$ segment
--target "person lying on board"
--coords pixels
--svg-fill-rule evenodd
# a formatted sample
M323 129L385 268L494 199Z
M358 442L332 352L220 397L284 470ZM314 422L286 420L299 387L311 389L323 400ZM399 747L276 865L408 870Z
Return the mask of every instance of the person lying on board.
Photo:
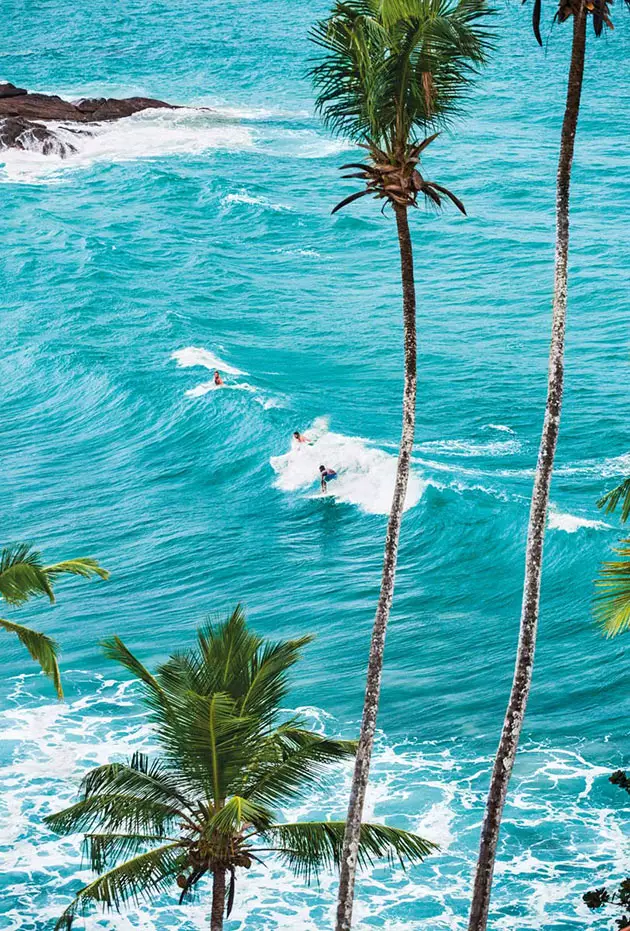
M295 432L294 430L293 436L296 441L301 444L306 443L310 442L309 441L307 437L296 430Z

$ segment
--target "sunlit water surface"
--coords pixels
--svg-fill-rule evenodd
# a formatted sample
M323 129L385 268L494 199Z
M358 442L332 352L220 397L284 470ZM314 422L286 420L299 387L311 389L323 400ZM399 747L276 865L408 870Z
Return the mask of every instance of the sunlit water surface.
M42 826L41 816L71 799L84 769L153 743L133 686L98 654L98 639L117 632L150 665L190 640L200 620L242 601L255 628L272 637L317 633L295 678L290 704L333 734L356 735L400 422L402 343L395 225L368 201L331 218L330 208L352 189L337 170L352 154L321 130L306 77L307 29L327 4L277 0L196 4L126 0L73 7L51 0L25 16L21 3L3 10L0 78L65 96L149 94L214 112L151 113L101 128L66 162L32 152L3 154L2 193L2 541L32 539L50 559L93 554L112 572L111 583L65 582L55 608L41 604L10 613L59 637L68 702L55 704L49 684L8 637L3 647L0 929L45 929L87 876L78 839L57 839ZM375 867L357 889L359 928L463 930L485 792L511 677L518 622L528 504L542 414L553 263L554 181L570 29L555 27L543 53L531 38L526 7L501 10L499 48L462 125L430 147L425 170L464 198L470 217L419 212L413 217L419 303L418 431L391 624L369 808L371 817L416 830L441 844L441 853L405 875ZM627 302L629 172L623 90L628 84L628 20L617 8L618 31L591 41L574 176L566 399L550 517L534 688L502 833L491 924L506 931L609 927L610 919L586 912L581 892L628 869L624 800L605 777L627 757L628 690L624 640L603 642L590 619L591 578L621 531L595 509L598 496L629 470ZM332 876L308 890L274 863L243 878L228 931L330 928L335 888ZM174 895L124 917L88 920L87 927L164 931L208 926L209 898L179 909ZM344 815L350 771L343 770L330 790L290 814ZM321 460L340 473L326 500L318 496L315 475ZM291 450L292 430L311 430L315 446ZM227 372L228 390L209 390L214 365Z

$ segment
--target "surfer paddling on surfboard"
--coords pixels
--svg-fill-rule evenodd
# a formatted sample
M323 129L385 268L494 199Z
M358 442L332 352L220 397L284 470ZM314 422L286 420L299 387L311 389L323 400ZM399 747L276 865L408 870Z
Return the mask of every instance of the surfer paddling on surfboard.
M337 473L332 469L327 468L323 465L320 465L319 469L320 473L321 489L322 494L327 494L327 484L328 482L337 478Z
M293 438L300 444L309 443L308 438L302 434L297 430L293 434Z

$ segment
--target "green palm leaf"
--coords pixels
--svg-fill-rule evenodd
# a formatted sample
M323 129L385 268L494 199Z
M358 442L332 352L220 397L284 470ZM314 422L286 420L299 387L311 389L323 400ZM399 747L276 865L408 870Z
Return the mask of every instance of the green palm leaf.
M46 595L52 603L55 597L50 580L43 566L40 553L31 548L28 544L14 544L3 548L0 558L0 596L10 605L21 605L34 595Z
M57 659L57 646L54 640L42 633L33 630L23 625L0 619L0 627L8 632L16 634L19 640L26 648L33 659L41 666L42 670L53 682L59 699L63 699L63 692Z
M185 817L178 807L113 790L108 793L90 796L60 811L45 817L44 821L51 830L61 834L70 834L83 831L93 833L95 829L108 833L140 833L165 834L177 820Z
M138 856L112 869L81 889L55 925L55 931L70 931L75 918L84 914L91 905L97 903L104 905L107 909L119 911L123 904L130 901L137 905L144 899L148 900L154 895L165 891L172 886L174 878L186 864L187 857L178 841L160 847Z
M178 844L178 839L167 837L163 834L152 835L142 834L111 834L98 833L94 834L86 834L84 838L84 852L93 871L100 872L115 865L120 859L127 859L147 850L145 849L152 844L158 843L163 844L165 840Z
M84 800L95 796L111 794L112 791L169 807L177 810L180 817L189 819L194 818L197 806L185 796L185 786L180 785L175 774L160 759L151 761L145 754L136 751L128 762L107 764L92 770L82 779L81 788Z
M611 513L615 511L620 501L622 502L621 522L626 522L630 516L630 477L619 485L604 495L597 503L598 508L605 508L605 513Z
M275 842L275 849L294 872L309 882L322 868L329 869L339 865L342 850L345 827L345 822L301 822L277 825L263 833L265 837ZM359 862L362 867L371 864L377 859L386 858L391 864L397 859L402 866L419 862L438 849L436 845L413 834L399 829L377 824L361 824Z
M280 707L288 688L287 676L309 638L303 637L279 643L268 643L247 628L242 611L238 608L221 624L206 624L198 633L195 648L175 654L152 674L117 637L104 642L105 651L143 683L142 701L149 708L160 755L153 759L136 752L129 760L96 767L83 778L77 803L44 818L48 827L63 835L85 832L85 849L93 870L109 870L81 891L56 925L63 930L93 902L118 909L127 899L136 902L172 887L182 901L209 875L222 896L226 872L232 875L227 904L231 905L236 870L249 869L263 852L274 850L299 874L308 878L322 868L339 863L344 824L334 822L279 825L274 807L290 799L303 797L324 784L327 767L355 754L355 743L331 739L308 730L299 716L287 720ZM383 856L401 863L416 862L433 849L433 845L409 833L378 825L362 826L360 860L365 864ZM159 843L158 851L145 849Z
M596 582L597 593L595 598L594 611L596 619L606 636L612 637L626 631L630 628L630 539L621 541L620 546L613 551L623 558L613 561L607 561L603 563L600 572L600 577Z
M146 685L157 698L163 700L163 692L157 681L146 668L128 649L119 637L115 636L110 639L101 641L101 646L106 657L119 663Z
M384 0L380 3L337 1L329 18L318 23L312 31L311 38L324 53L311 72L318 91L316 106L328 128L333 132L391 153L407 146L416 133L424 134L429 125L448 122L460 112L465 94L491 46L492 35L483 23L491 12L484 0Z
M104 580L108 580L110 576L109 572L99 565L95 559L86 557L63 561L59 563L44 567L44 571L50 580L54 581L59 575L76 575L85 578L89 578L97 576Z
M321 783L331 763L339 762L355 755L356 742L329 739L297 727L289 725L280 728L262 743L254 763L254 778L248 782L245 792L249 797L270 804L283 804L293 799L307 797L314 787Z
M53 587L58 577L65 574L78 575L86 578L96 575L104 579L109 578L109 573L99 565L96 560L89 558L78 558L44 567L40 552L23 543L5 547L0 557L0 596L8 603L14 605L24 604L31 596L46 595L51 602L55 601Z

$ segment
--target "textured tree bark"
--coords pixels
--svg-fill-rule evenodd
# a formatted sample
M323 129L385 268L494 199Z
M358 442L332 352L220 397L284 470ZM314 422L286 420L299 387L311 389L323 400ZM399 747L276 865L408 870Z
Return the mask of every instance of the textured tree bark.
M372 634L366 682L366 688L360 736L355 762L341 862L336 931L349 931L351 926L355 879L361 823L376 725L382 674L383 658L386 630L393 597L399 536L406 495L414 437L417 375L416 350L416 307L412 247L406 207L395 206L400 253L403 299L404 351L405 362L402 431L393 499L387 529L381 587Z
M226 873L224 869L216 869L213 874L213 888L211 918L211 931L223 931L225 904L226 880Z
M543 549L549 494L560 421L564 373L564 348L567 296L567 269L569 245L569 201L571 172L584 69L586 34L586 5L582 0L574 15L572 52L557 174L555 274L547 401L531 504L527 539L523 596L519 638L513 683L492 775L483 824L469 920L469 931L486 931L498 837L508 786L514 763L531 685L538 621Z

